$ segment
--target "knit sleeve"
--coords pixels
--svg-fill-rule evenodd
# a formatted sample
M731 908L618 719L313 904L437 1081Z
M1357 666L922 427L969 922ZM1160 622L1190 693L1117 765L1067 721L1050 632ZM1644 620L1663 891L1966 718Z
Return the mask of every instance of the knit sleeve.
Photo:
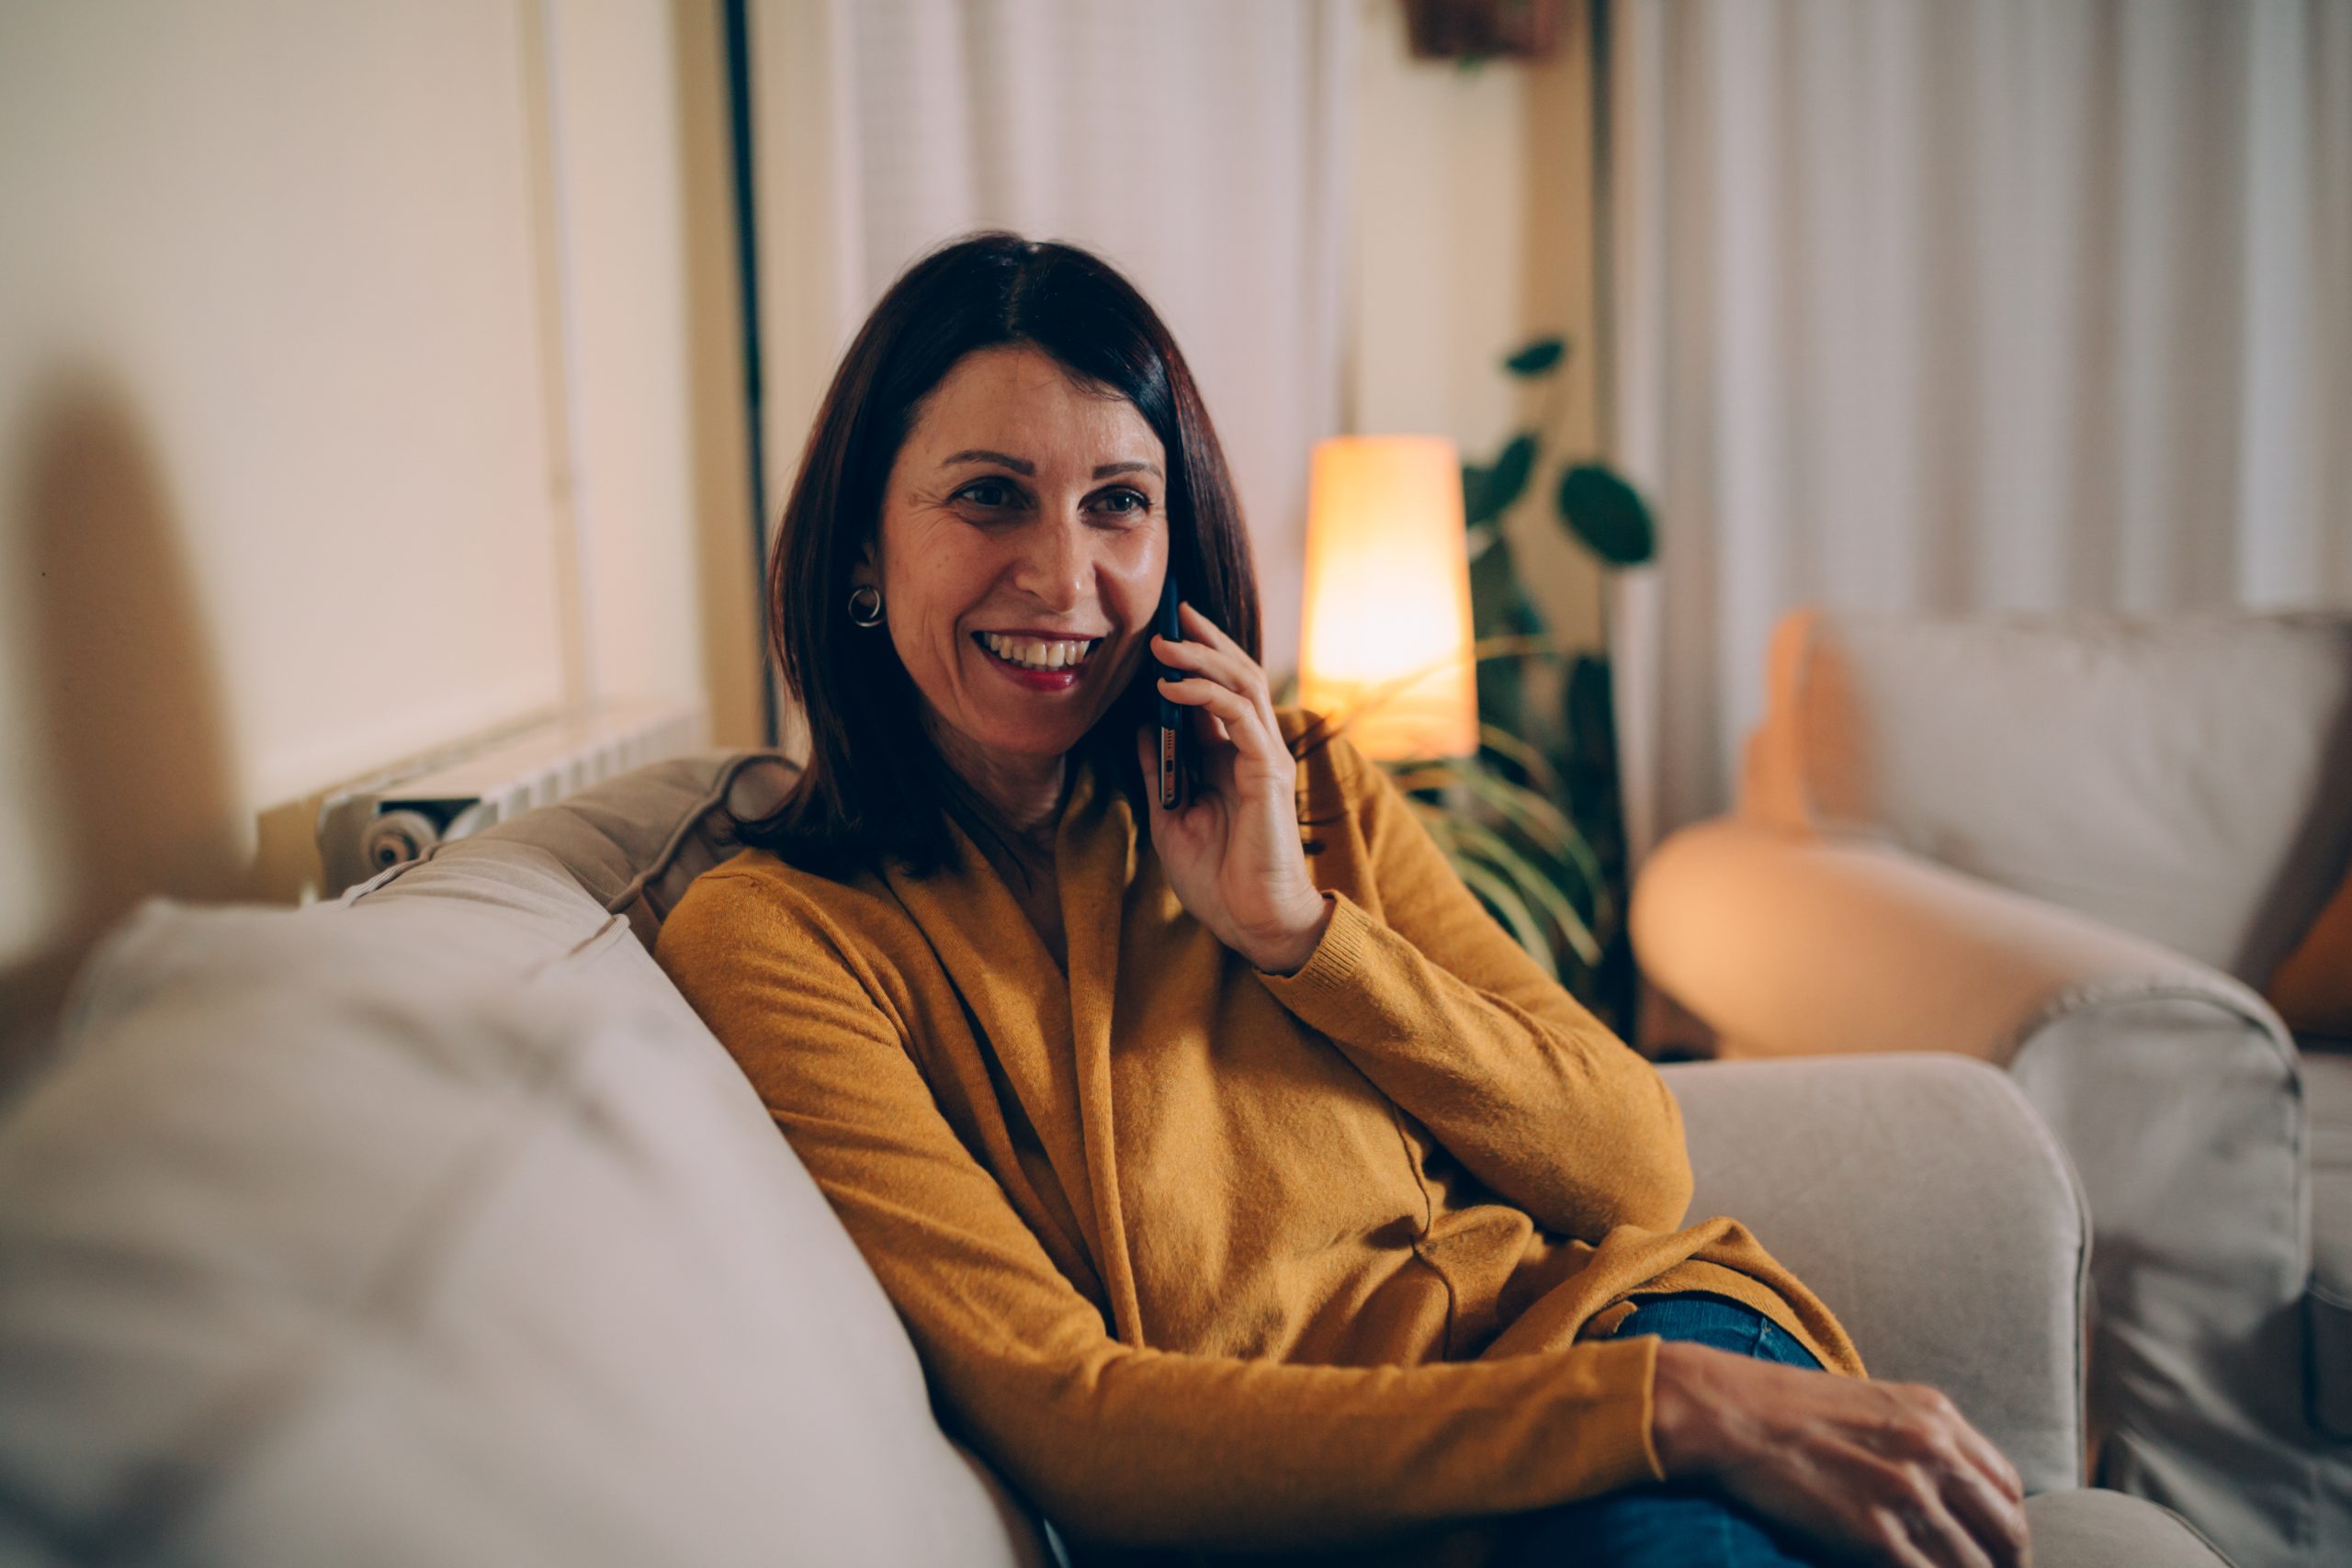
M1422 1124L1482 1183L1558 1235L1596 1242L1621 1224L1667 1231L1680 1226L1693 1187L1678 1104L1653 1066L1608 1030L1510 938L1463 884L1392 780L1340 738L1329 742L1328 787L1340 797L1338 829L1359 836L1377 916L1344 887L1325 887L1333 914L1317 950L1295 976L1261 976L1269 990L1303 1022L1331 1040L1372 1082Z
M1123 1546L1186 1545L1235 1551L1340 1544L1413 1525L1526 1511L1660 1475L1648 1433L1657 1340L1599 1341L1476 1362L1349 1368L1180 1354L1125 1345L1111 1337L1099 1312L1065 1277L940 1111L855 941L830 924L813 899L770 879L720 870L696 881L664 924L656 951L661 963L745 1072L900 1314L933 1385L976 1442L1045 1512L1076 1538Z

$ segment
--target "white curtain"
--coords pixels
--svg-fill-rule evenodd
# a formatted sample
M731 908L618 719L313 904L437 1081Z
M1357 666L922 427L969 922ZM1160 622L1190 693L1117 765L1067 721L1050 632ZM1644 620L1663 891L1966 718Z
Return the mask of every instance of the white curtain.
M1611 7L1610 154L1616 450L1659 509L1660 563L1619 585L1616 628L1630 825L1636 847L1727 804L1739 743L1760 709L1762 651L1774 617L1800 602L1897 611L2174 608L2352 602L2352 5L2341 0L2024 0L1967 4L1779 0L1621 0Z
M771 370L766 420L771 515L778 512L820 391L850 334L901 267L942 239L984 225L1084 244L1118 264L1166 318L1204 390L1251 525L1265 608L1267 667L1278 673L1295 664L1308 446L1338 428L1341 365L1343 202L1353 6L1339 0L761 0L752 14L763 326Z

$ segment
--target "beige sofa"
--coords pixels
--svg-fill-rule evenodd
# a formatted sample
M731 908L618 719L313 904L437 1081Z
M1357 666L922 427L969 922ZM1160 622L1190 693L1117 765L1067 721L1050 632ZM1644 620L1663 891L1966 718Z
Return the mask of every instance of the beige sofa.
M650 961L646 942L687 880L729 851L730 814L775 797L782 764L743 755L660 763L388 873L335 904L303 911L148 905L87 964L57 1041L0 1112L0 1562L437 1567L1046 1564L1066 1544L933 1412L919 1360L889 1303L744 1080ZM1674 1068L1700 1172L1700 1207L1737 1213L1838 1308L1880 1374L1943 1384L2029 1478L2041 1567L2211 1565L2211 1553L2169 1514L2113 1494L2077 1490L2086 1225L2061 1155L2007 1077L1975 1063L1884 1056L1858 1062Z
M1753 1057L1894 1051L1961 1053L2006 1066L2070 1152L2094 1215L2096 1322L2090 1406L2100 1481L2177 1508L2244 1568L2352 1562L2352 1049L2299 1045L2257 992L2352 861L2352 615L1895 620L1806 612L1782 622L1768 659L1767 716L1750 743L1737 814L1673 835L1643 869L1630 915L1636 951L1648 979L1712 1030L1720 1055Z

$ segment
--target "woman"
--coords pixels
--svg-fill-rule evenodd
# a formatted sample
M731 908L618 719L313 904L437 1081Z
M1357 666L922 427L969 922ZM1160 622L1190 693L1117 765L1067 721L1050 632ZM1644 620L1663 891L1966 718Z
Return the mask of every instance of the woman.
M1354 1562L1786 1562L1836 1556L1979 1568L2025 1560L2019 1483L2008 1464L1932 1391L1870 1383L1835 1317L1731 1220L1683 1225L1691 1184L1676 1106L1655 1072L1548 978L1483 914L1378 769L1268 694L1249 547L1215 434L1175 344L1135 289L1085 252L985 233L932 254L896 283L847 352L811 434L769 586L770 626L814 740L796 795L740 856L695 883L662 930L657 955L752 1081L899 1309L944 1413L1059 1525L1086 1562L1197 1561L1208 1551L1339 1552ZM1172 812L1148 789L1160 694L1193 710L1199 778ZM1184 590L1182 643L1152 635L1170 564Z

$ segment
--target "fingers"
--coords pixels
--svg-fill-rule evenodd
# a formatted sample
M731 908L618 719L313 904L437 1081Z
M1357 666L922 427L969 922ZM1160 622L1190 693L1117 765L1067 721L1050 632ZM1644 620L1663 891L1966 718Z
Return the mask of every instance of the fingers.
M1915 1507L1902 1514L1903 1528L1925 1557L1939 1568L1995 1568L1995 1562L1970 1530L1956 1518L1939 1496L1929 1491Z
M2003 1454L1954 1411L1950 1420L1956 1458L1946 1491L1947 1498L1994 1558L1996 1568L2025 1568L2030 1562L2030 1544L2023 1510L2024 1491L2018 1472Z
M2001 1451L1954 1410L1953 1416L1962 1446L1974 1466L1998 1493L2011 1501L2021 1504L2025 1495L2021 1480L2015 1468Z
M2029 1554L2021 1506L2004 1497L1972 1466L1964 1465L1946 1477L1941 1498L1951 1516L1958 1521L1994 1568L2023 1568Z
M1192 604L1180 602L1180 620L1187 640L1169 645L1154 637L1153 652L1165 662L1193 670L1224 681L1250 697L1271 728L1275 727L1271 688L1262 667L1227 633ZM1168 657L1170 650L1193 650L1196 657L1187 659L1179 651L1176 657Z
M1172 668L1193 667L1199 673L1159 677L1159 688L1162 694L1180 702L1186 700L1180 694L1181 686L1214 685L1231 692L1243 701L1243 711L1265 737L1266 747L1245 749L1270 758L1272 750L1284 750L1279 725L1270 700L1261 691L1253 694L1229 670L1211 667L1209 660L1216 656L1200 654L1196 644L1155 645L1155 656L1165 650L1173 656L1162 660ZM1204 706L1203 721L1220 741L1241 745L1232 731L1231 716L1226 708Z
M1858 1538L1874 1558L1887 1562L1945 1568L1997 1568L1994 1559L1947 1505L1938 1479L1919 1463L1857 1456L1841 1490L1849 1490L1854 1506Z
M1873 1385L1898 1405L1897 1424L1957 1463L1964 1461L1999 1495L2020 1503L2025 1495L2021 1480L2005 1455L1970 1424L1950 1397L1939 1389L1925 1385L1885 1383Z
M2030 1557L2019 1477L2003 1455L1968 1423L1947 1395L1933 1388L1901 1385L1881 1385L1903 1408L1894 1426L1898 1454L1933 1486L1940 1513L1966 1534L1968 1552L1952 1559L1971 1565L1981 1560L1995 1568L2021 1568Z
M1261 762L1272 766L1276 754L1288 755L1280 743L1279 735L1245 696L1213 680L1201 677L1189 677L1172 681L1163 677L1157 682L1159 694L1172 702L1202 710L1224 726L1227 738L1237 750Z
M1188 603L1180 603L1180 613L1190 640L1171 642L1155 634L1149 647L1154 659L1172 670L1189 672L1159 679L1159 691L1172 701L1191 704L1201 709L1204 725L1219 739L1256 760L1276 767L1274 752L1286 753L1263 669L1207 616ZM1184 694L1206 685L1221 686L1242 700L1243 708ZM1245 744L1236 727L1254 721L1255 731Z
M1248 656L1238 642L1219 626L1191 602L1179 600L1180 623L1191 638L1214 645L1246 660Z
M1997 1568L2025 1568L2030 1562L2030 1543L2023 1509L2024 1493L2020 1477L2004 1455L1953 1410L1950 1423L1955 1458L1946 1487L1947 1499L1990 1553Z
M1272 735L1280 731L1261 674L1254 666L1224 653L1195 643L1169 644L1155 637L1152 649L1154 657L1178 673L1174 679L1199 678L1224 686L1244 699L1252 713Z
M1908 1568L2029 1568L2031 1557L2017 1472L1942 1393L1928 1387L1840 1379L1703 1352L1710 1359L1686 1366L1662 1349L1657 1364L1654 1438L1668 1472L1707 1477L1751 1506L1838 1550ZM1713 1414L1696 1418L1685 1406Z
M1263 700L1271 712L1271 693L1262 669L1241 651L1197 640L1170 641L1155 634L1150 647L1153 657L1164 664L1213 676L1254 698Z

